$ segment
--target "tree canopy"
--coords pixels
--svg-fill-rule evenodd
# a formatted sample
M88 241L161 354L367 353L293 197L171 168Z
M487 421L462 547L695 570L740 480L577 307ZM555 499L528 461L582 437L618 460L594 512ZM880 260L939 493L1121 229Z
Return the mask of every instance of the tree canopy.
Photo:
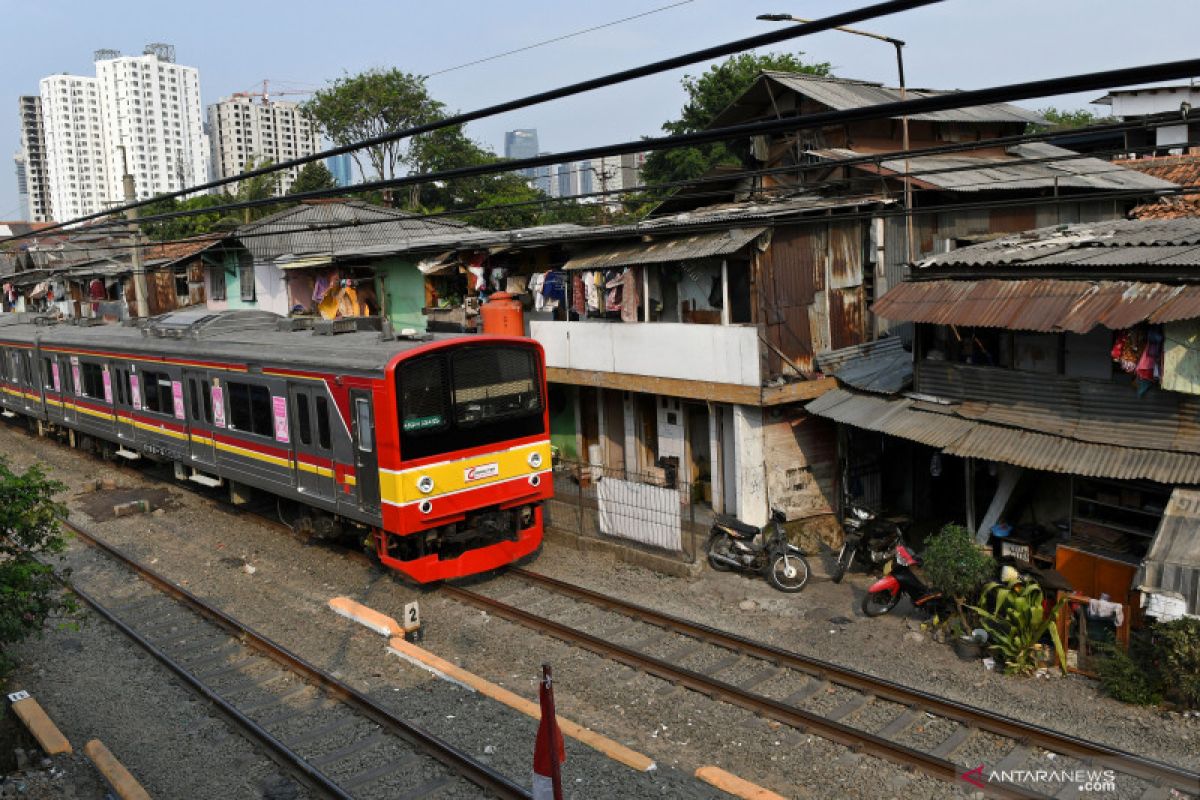
M307 164L302 167L288 190L288 194L299 194L312 191L332 190L337 188L337 184L333 176L323 163L316 161Z
M662 124L662 129L668 136L705 130L715 118L751 86L762 71L771 70L802 73L823 76L831 74L831 65L827 63L807 63L802 60L803 53L760 54L742 53L729 58L697 76L686 74L681 82L688 98L678 117ZM748 155L748 142L719 142L699 146L654 152L647 157L642 173L645 183L658 183L693 180L703 175L715 166L727 164L741 166Z
M1099 114L1088 109L1061 109L1052 106L1037 110L1039 114L1048 121L1048 125L1030 124L1030 132L1042 132L1052 130L1067 130L1074 129L1111 122L1113 117L1107 115Z
M389 70L376 69L332 81L327 88L318 91L303 106L305 112L323 134L336 145L346 145L436 120L444 114L444 107L428 93L422 77L393 68ZM387 181L400 175L408 160L409 144L402 140L382 143L351 152L362 175Z

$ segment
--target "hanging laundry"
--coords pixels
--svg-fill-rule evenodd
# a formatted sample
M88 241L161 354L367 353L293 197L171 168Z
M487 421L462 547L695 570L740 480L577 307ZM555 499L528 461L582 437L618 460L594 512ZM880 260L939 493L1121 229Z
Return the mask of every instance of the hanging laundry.
M638 285L641 270L634 268L629 268L606 284L608 288L618 291L619 297L616 303L616 307L609 310L619 310L623 322L637 322L640 297Z
M541 311L544 309L545 301L543 290L545 275L544 273L534 273L529 280L528 286L534 300L534 306L536 311Z
M90 299L94 301L104 300L106 296L105 286L103 281L99 279L93 279L89 282L88 289L88 294Z
M522 294L527 291L529 279L528 276L519 276L511 275L506 278L505 289L508 293L517 295Z
M602 311L601 304L601 290L603 283L603 274L598 271L590 271L585 273L585 283L586 303L587 311L591 314L598 314Z
M571 307L581 318L587 314L587 302L584 275L577 272L572 274Z
M316 304L320 304L324 299L331 286L336 283L337 277L336 271L318 274L315 279L312 294L312 301Z

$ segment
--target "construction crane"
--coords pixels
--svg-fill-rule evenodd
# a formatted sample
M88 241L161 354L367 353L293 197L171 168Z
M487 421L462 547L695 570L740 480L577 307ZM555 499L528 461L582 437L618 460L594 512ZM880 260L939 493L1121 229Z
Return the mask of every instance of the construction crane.
M247 98L256 97L260 97L263 105L268 104L272 95L269 89L269 79L262 79L262 91L249 91L235 92L230 96ZM274 96L293 95L310 95L314 93L310 90L287 90L274 92Z

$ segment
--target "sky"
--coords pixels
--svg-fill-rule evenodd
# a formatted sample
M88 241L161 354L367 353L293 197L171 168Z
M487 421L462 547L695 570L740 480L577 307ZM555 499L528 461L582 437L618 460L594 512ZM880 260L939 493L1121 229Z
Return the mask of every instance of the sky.
M173 43L178 63L198 67L204 105L236 91L256 90L266 78L273 91L319 88L340 76L378 67L423 74L671 4L680 0L609 0L603 3L562 0L460 0L442 3L357 0L338 4L315 0L174 2L130 0L48 0L40 4L3 0L0 7L7 31L0 72L0 109L8 108L7 124L0 123L0 221L22 218L11 157L19 147L17 96L37 93L39 78L63 72L93 76L92 52L103 47L138 55L147 42ZM1192 0L1158 0L1143 14L1135 4L1113 0L946 0L938 5L862 23L859 28L904 40L905 71L909 87L965 89L1196 57L1195 31L1200 30L1200 4ZM781 13L814 18L856 7L861 3L824 0L693 0L654 14L526 52L429 78L428 90L451 109L469 110L769 30L756 14ZM662 122L676 117L685 99L680 78L706 69L702 64L473 123L466 132L479 142L501 153L506 129L537 128L541 150L554 152L619 142L659 133ZM767 49L804 52L809 60L832 63L835 75L896 84L896 63L890 44L838 32L826 32ZM1031 101L1028 106L1086 107L1101 92Z

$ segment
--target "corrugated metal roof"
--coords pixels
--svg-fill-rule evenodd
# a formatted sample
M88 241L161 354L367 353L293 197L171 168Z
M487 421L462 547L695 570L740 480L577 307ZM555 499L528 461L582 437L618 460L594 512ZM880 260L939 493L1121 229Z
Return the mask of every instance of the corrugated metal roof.
M1035 267L1039 265L1075 263L1062 254L1069 252L1079 253L1079 258L1101 255L1100 250L1112 250L1120 254L1109 256L1116 261L1108 262L1129 266L1156 266L1160 259L1178 260L1186 264L1195 264L1200 255L1188 252L1186 248L1200 245L1200 217L1187 219L1113 220L1047 227L1002 237L930 257L917 264L921 270L948 268L1016 266L1021 265Z
M639 240L618 242L589 249L571 257L562 267L567 270L598 269L639 264L659 264L731 254L740 250L768 229L761 227L750 227L672 236L647 242Z
M1119 479L1146 479L1168 484L1200 484L1200 454L1162 451L1085 442L1065 437L991 424L977 420L967 420L958 416L921 410L910 398L889 399L837 389L806 405L809 412L835 421L933 446L951 455L1003 462L1031 469L1078 475Z
M905 350L901 339L897 337L888 337L870 342L815 354L816 368L826 374L835 376L841 383L866 391L889 394L895 394L909 387L912 382L913 369L911 352Z
M881 169L894 174L914 174L914 183L931 188L963 192L1051 188L1075 188L1097 190L1143 190L1151 192L1176 188L1171 182L1099 159L1085 156L1070 158L1072 151L1045 143L1029 143L1006 148L1009 157L959 154L916 156L906 160L892 159L879 162ZM809 151L814 155L829 159L860 158L871 154L844 148L826 148ZM873 168L875 164L866 164L859 169ZM1054 161L1038 161L1052 157Z
M307 202L238 228L238 234L255 234L245 238L245 244L257 260L269 260L285 255L300 255L332 252L347 246L403 246L416 240L454 232L478 230L449 219L423 219L404 212L355 200L340 200L333 202ZM340 223L374 223L362 225L353 225L325 230L320 229Z
M988 327L1045 332L1067 331L1084 334L1099 325L1119 331L1141 322L1162 323L1200 317L1200 285L1178 285L1124 281L1081 281L1046 279L1016 280L985 279L981 280L927 280L904 283L890 290L872 306L873 313L895 322L905 321L949 325Z
M1196 534L1200 525L1200 491L1194 489L1174 488L1163 517L1136 579L1139 587L1160 592L1174 592L1183 596L1187 604L1187 613L1200 616L1200 537Z
M902 97L898 88L887 87L880 83L776 71L765 71L759 81L768 80L801 94L833 110L844 110L901 101ZM1004 122L1041 124L1046 120L1035 112L1009 104L990 104L910 115L908 119L934 121L988 123ZM955 94L954 90L915 89L910 88L905 91L908 99Z

